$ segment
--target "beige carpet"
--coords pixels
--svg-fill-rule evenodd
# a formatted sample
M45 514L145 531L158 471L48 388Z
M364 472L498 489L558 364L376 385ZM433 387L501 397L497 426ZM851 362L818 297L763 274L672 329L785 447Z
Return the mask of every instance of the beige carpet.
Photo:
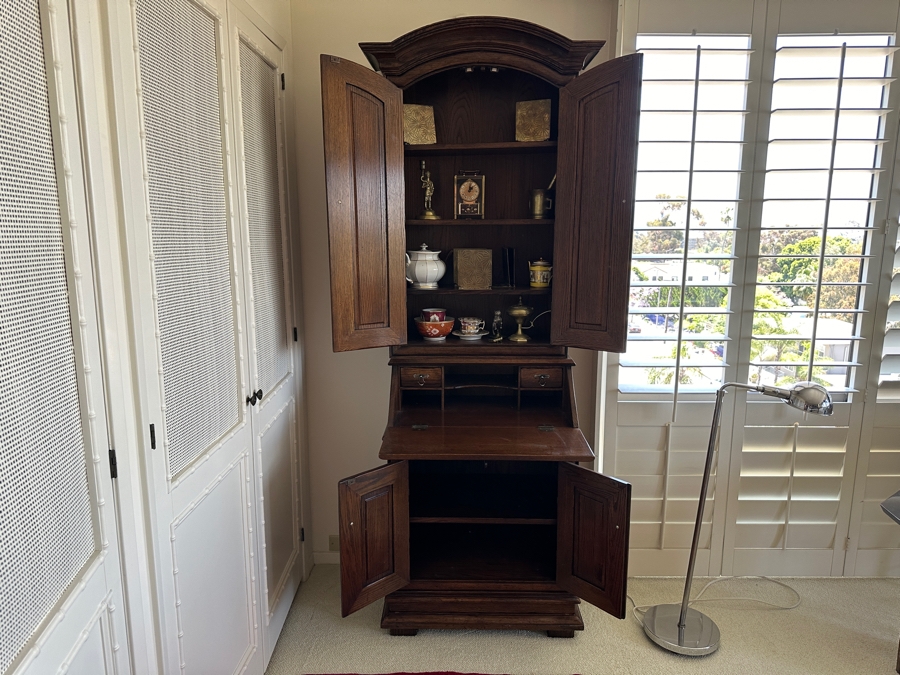
M790 611L761 609L753 603L738 601L711 602L696 606L715 620L722 634L720 651L705 657L683 657L666 652L649 641L635 619L617 620L583 602L581 606L587 628L573 639L552 639L543 634L529 632L424 630L414 637L392 637L378 626L383 605L380 601L345 619L340 619L338 566L316 566L309 580L300 587L266 675L296 675L312 673L389 673L395 671L447 670L465 672L553 675L616 673L664 674L693 673L786 675L804 673L848 675L894 673L900 629L900 579L783 579L802 595L802 605ZM735 579L713 585L704 597L751 597L788 605L795 599L787 590L761 580ZM629 594L640 604L680 602L682 583L680 579L629 579ZM704 583L695 580L695 595Z

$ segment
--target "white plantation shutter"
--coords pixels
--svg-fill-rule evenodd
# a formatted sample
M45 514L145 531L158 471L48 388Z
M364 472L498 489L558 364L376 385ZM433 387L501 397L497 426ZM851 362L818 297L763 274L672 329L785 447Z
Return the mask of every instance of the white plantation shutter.
M687 558L712 410L712 392L724 381L780 384L807 379L823 382L834 395L836 412L831 418L805 416L777 401L733 390L726 394L712 485L707 498L697 570L701 574L854 574L844 555L857 545L850 512L864 499L859 527L860 565L856 572L900 568L898 553L877 505L900 486L900 446L899 406L872 427L864 393L882 367L879 400L890 400L892 369L900 365L900 298L900 259L894 261L892 298L882 282L884 217L897 218L897 206L888 209L898 105L890 104L897 8L862 14L848 7L831 7L828 20L840 29L814 34L820 23L803 0L729 3L729 12L713 12L714 3L699 3L684 12L660 1L626 2L622 12L623 51L640 50L652 67L655 51L668 75L653 67L644 73L628 352L610 356L605 378L604 470L633 483L631 574L673 574ZM737 60L738 52L727 52L726 31L753 33L742 49L747 54L744 78L747 100L727 142L714 144L713 165L699 165L701 143L729 128L722 111L735 112L726 82L709 110L681 90L705 79L695 68L693 83L684 72L699 43L701 57ZM699 207L703 219L688 216L716 187L720 204L728 187L733 211L726 216ZM722 263L720 279L697 279L695 262ZM724 301L699 304L710 286ZM700 232L718 251L694 242ZM682 36L640 33L676 29ZM872 468L865 471L870 441Z
M894 246L893 264L888 302L887 319L879 376L879 386L878 399L885 401L895 401L900 402L900 248L896 244L900 242L899 238Z
M843 542L836 542L837 523L850 491L844 489L844 475L849 433L849 405L838 405L833 417L804 416L786 405L760 402L747 404L740 465L737 502L733 528L726 535L726 546L732 549L726 557L733 560L731 574L769 574L828 576L832 574L835 547L843 551Z
M874 306L875 294L868 292L881 264L872 265L872 237L882 164L891 38L884 35L779 36L776 47L755 283L755 296L747 375L751 382L780 385L810 379L828 387L836 401L833 417L803 416L783 404L750 394L740 416L732 470L722 572L734 574L842 575L853 487L851 480L858 450L864 401L858 394L863 318Z
M605 469L633 484L630 574L668 574L687 566L712 413L709 393L733 376L734 364L728 364L736 236L741 204L742 167L750 50L749 35L704 35L690 36L640 35L636 44L644 59L628 345L616 368L614 416L607 428L614 431L614 469ZM697 567L699 575L708 570L717 485L715 463L704 516Z
M857 517L859 522L858 529L852 532L853 536L851 542L855 552L853 574L857 576L900 576L900 527L879 508L882 501L900 489L900 406L896 403L877 403L865 474L857 482L857 493L854 500L861 510Z
M686 567L696 515L709 433L709 424L702 423L712 416L712 405L701 403L681 403L680 420L696 419L698 423L671 423L671 403L625 402L617 405L616 462L613 473L632 484L630 545L632 552L629 570L631 575L658 574L663 570L678 570ZM714 500L716 495L716 467L715 463L708 490L696 569L705 570L709 563L709 553Z

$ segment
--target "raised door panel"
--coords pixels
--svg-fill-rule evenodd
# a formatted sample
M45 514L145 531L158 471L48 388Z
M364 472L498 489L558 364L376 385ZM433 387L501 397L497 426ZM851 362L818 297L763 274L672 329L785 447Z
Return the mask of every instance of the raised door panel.
M342 616L346 616L408 584L410 576L409 547L408 462L402 461L345 479L339 483L339 512Z
M336 352L406 343L404 244L404 205L402 99L401 91L369 69L337 57L321 55L322 95L331 276L333 347Z
M554 250L555 254L551 340L553 344L616 352L625 351L629 297L630 263L637 151L642 55L636 54L612 60L587 71L560 90L558 175Z
M626 613L626 584L630 512L631 484L567 463L559 463L558 475L557 582L559 586L618 618L624 618Z

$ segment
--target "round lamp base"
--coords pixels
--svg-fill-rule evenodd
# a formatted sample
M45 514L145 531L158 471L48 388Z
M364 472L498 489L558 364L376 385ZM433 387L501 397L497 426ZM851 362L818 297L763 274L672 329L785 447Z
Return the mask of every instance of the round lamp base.
M645 632L650 639L660 646L672 652L683 655L696 656L711 654L718 649L720 641L720 633L716 624L704 614L691 608L687 609L684 628L678 626L681 610L681 604L664 604L651 607L644 615L643 624Z

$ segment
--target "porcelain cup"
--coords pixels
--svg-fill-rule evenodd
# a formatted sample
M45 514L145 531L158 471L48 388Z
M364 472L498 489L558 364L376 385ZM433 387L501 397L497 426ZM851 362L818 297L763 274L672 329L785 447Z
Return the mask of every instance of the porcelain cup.
M446 318L446 309L442 308L427 308L422 310L422 317L425 322L435 322L444 321Z
M462 333L466 335L473 335L484 329L485 323L483 320L475 317L463 317L459 319Z

